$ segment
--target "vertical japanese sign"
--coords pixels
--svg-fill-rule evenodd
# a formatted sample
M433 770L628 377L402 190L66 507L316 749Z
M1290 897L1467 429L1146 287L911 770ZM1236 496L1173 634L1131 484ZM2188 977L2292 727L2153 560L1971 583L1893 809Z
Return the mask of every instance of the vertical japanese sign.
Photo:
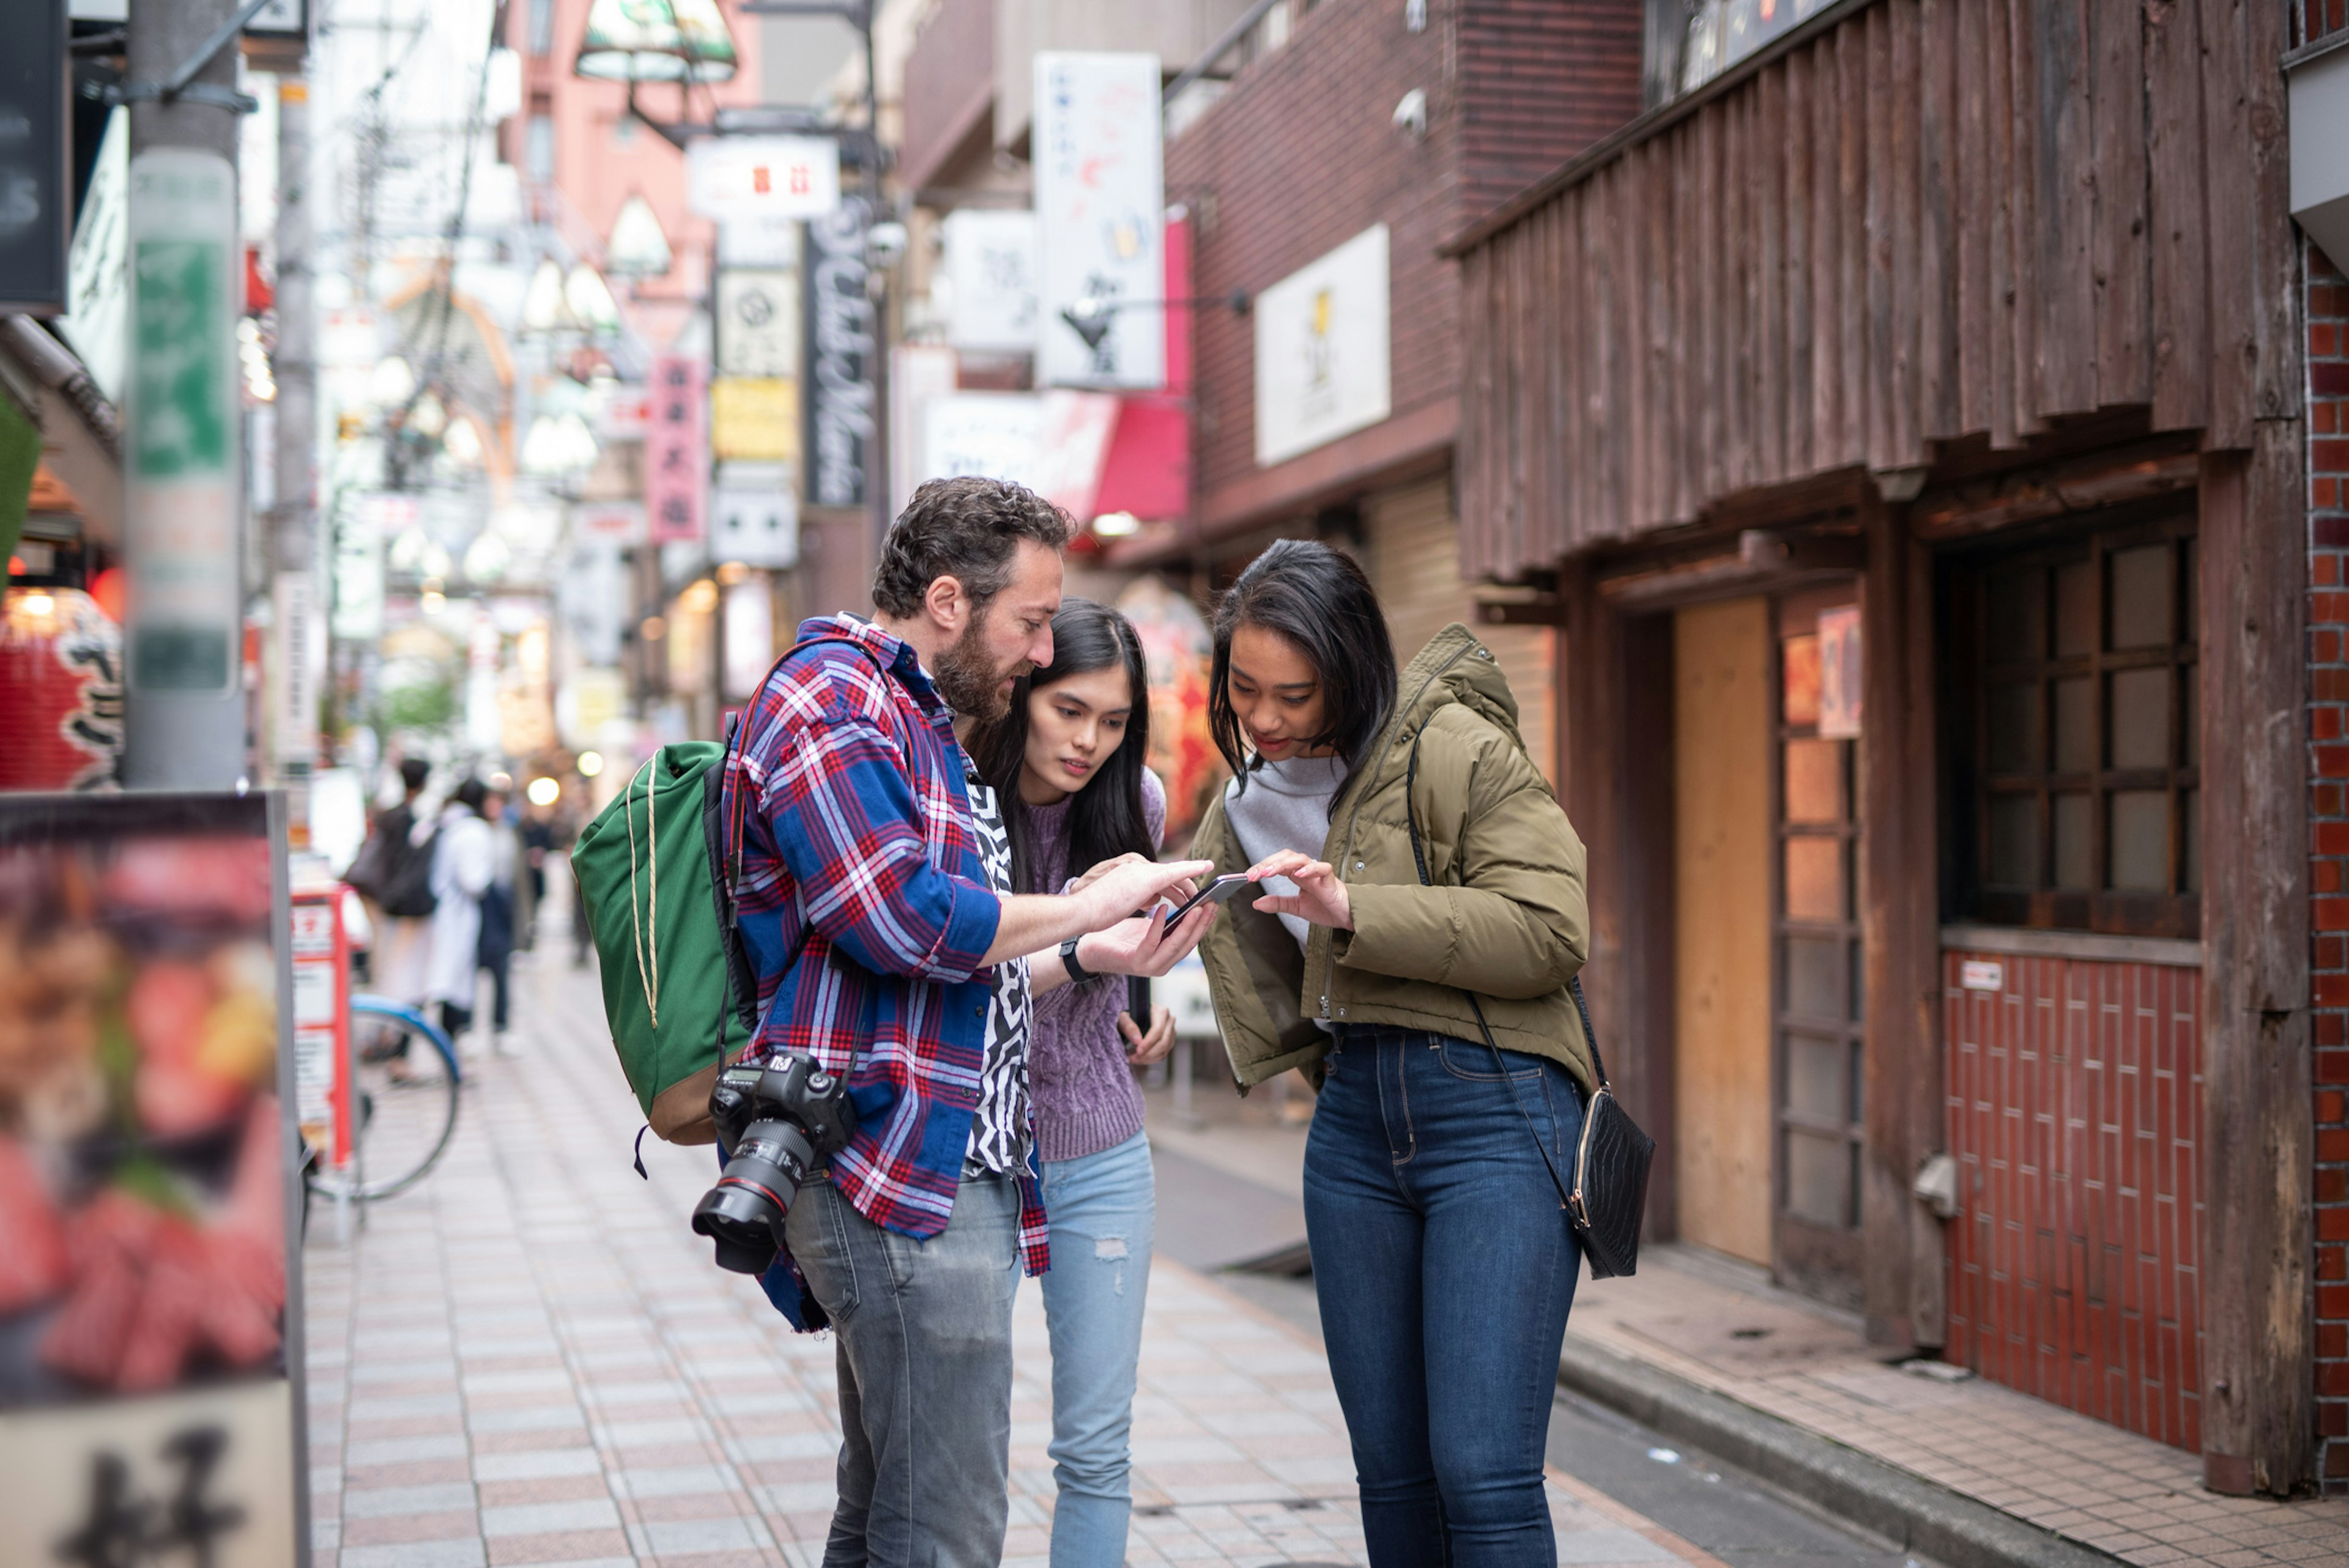
M0 995L0 1563L283 1568L308 1562L298 1273L292 1272L299 1212L293 1163L294 1055L279 1047L290 1003L284 806L281 797L156 793L116 796L30 795L0 799L0 968L14 978Z
M692 542L703 538L708 461L705 431L705 370L700 361L681 356L663 356L653 361L652 395L645 442L645 487L649 538L653 543Z
M866 291L868 206L864 197L849 196L832 213L809 221L809 252L804 268L807 327L803 335L808 360L806 384L805 500L814 505L850 508L864 504L876 409L871 370L875 350L874 304Z
M67 170L69 71L67 67L67 7L57 0L39 0L10 10L10 48L0 52L0 308L48 314L65 307L67 294L67 240L71 207Z
M322 1167L340 1171L349 1166L353 1155L349 1019L349 948L340 913L343 892L338 883L305 889L293 895L290 931L296 1119Z
M155 148L132 159L129 179L131 331L125 457L130 590L129 673L132 691L225 692L237 677L240 597L237 514L236 220L234 170L225 158L188 148Z
M1163 218L1164 214L1159 61L1154 54L1040 52L1035 57L1033 147L1038 263L1038 382L1042 385L1154 390L1164 383Z
M1859 737L1864 720L1861 611L1856 604L1820 611L1817 619L1817 655L1819 673L1817 734L1823 738L1850 739Z

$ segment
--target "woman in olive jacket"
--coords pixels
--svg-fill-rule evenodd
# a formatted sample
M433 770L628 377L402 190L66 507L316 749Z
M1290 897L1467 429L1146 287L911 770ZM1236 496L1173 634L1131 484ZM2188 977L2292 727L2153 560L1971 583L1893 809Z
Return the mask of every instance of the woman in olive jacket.
M1305 1157L1305 1208L1325 1339L1356 1462L1369 1553L1375 1568L1555 1563L1542 1465L1560 1346L1580 1253L1537 1140L1561 1172L1569 1169L1593 1073L1568 987L1588 952L1583 847L1519 738L1515 703L1490 652L1463 625L1447 626L1400 674L1372 588L1352 560L1318 542L1278 542L1245 571L1217 609L1210 701L1213 731L1236 776L1197 830L1191 854L1265 883L1253 906L1236 897L1200 946L1234 1070L1243 1087L1301 1068L1321 1089Z

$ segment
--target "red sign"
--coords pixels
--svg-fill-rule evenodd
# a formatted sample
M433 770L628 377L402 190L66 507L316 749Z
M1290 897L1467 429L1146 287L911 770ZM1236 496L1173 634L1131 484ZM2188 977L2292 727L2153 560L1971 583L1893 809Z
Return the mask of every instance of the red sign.
M709 456L707 428L706 368L698 359L667 355L654 360L645 444L645 487L649 538L653 543L696 542L704 537Z
M349 1019L349 946L342 915L343 887L336 884L302 889L293 893L290 931L296 1117L305 1140L316 1150L322 1169L339 1171L348 1168L353 1154Z

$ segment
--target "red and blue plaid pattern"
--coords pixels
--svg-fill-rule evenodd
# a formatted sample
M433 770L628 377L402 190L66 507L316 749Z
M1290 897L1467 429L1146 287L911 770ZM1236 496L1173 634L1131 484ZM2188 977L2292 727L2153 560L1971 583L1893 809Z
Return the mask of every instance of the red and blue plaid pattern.
M744 812L737 918L760 974L761 1024L747 1060L797 1050L850 1077L859 1129L849 1147L831 1159L833 1184L874 1224L921 1239L940 1233L951 1214L978 1090L993 969L981 964L1002 913L981 858L951 716L906 644L854 617L842 615L803 623L799 640L827 639L786 659L743 715L740 768L725 779L725 820L735 820L735 791L748 779L757 809ZM1040 1194L1032 1176L1022 1176L1021 1247L1029 1274L1042 1273L1050 1259ZM803 1327L812 1301L771 1276L770 1294ZM798 962L784 973L805 923L812 926ZM870 660L838 639L863 644Z

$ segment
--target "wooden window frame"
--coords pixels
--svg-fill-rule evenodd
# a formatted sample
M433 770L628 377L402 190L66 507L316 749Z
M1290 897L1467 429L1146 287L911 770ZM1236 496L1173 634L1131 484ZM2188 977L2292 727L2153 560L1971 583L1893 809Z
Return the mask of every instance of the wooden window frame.
M2199 778L2199 737L2191 733L2199 715L2198 533L2194 513L2168 509L2156 515L2116 517L2001 548L1969 551L1946 563L1943 612L1945 734L1951 761L1950 828L1958 914L1993 926L2195 940L2200 932L2200 882L2194 865ZM2169 547L2170 640L2164 645L2109 650L2109 561L2114 553L2159 542ZM2112 766L2107 677L2115 673L2145 668L2168 669L2169 757L2167 767L2127 769ZM2110 888L2108 798L2117 790L2159 789L2168 796L2166 891ZM1990 580L2020 567L2040 573L2042 647L2028 658L1992 645ZM2038 687L2036 767L1994 773L1991 766L1991 691L2003 683L2032 683ZM1992 802L2023 796L2033 799L2037 815L2039 874L2032 886L1991 882ZM2095 645L2086 654L2056 654L2057 567L2090 561ZM2087 678L2095 758L2088 769L2063 769L2057 758L2055 682ZM2055 886L2054 797L2085 793L2088 802L2089 885L2084 889Z

